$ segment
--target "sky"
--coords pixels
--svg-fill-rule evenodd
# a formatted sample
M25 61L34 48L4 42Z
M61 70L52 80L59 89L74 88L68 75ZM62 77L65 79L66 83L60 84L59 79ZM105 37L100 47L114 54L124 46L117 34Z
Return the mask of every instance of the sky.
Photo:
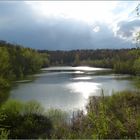
M37 49L56 50L64 50L83 49L87 49L118 48L129 48L136 47L135 38L136 32L140 31L140 16L137 16L135 9L140 2L138 1L128 1L123 1L0 1L0 40L5 40L9 42L22 45L26 47L29 47Z

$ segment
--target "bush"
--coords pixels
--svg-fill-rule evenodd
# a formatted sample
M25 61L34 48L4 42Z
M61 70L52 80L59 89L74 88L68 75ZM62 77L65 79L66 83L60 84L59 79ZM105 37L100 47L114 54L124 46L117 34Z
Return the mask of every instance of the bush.
M131 139L136 138L140 138L140 93L134 92L125 91L117 93L111 96L101 97L91 97L90 101L87 107L87 114L85 115L77 116L76 121L73 125L77 125L74 127L78 129L73 130L77 135L77 136L73 138L84 138L105 139L114 139L127 138Z
M55 139L59 139L62 138L60 139L66 138L64 139L68 138L70 132L68 131L70 131L69 127L69 123L68 123L70 119L67 112L62 111L58 109L51 109L47 111L46 114L47 116L51 121L53 125L53 129L54 127L52 134L51 133L51 138Z
M50 138L52 128L52 124L49 118L48 117L43 115L44 112L43 111L42 107L37 103L32 101L27 103L22 103L18 101L12 100L10 100L1 106L0 110L1 116L5 116L3 120L2 118L0 121L0 126L4 126L1 128L9 132L8 138L17 139L21 139L35 138L33 139L40 138ZM2 136L4 131L2 132L1 133Z

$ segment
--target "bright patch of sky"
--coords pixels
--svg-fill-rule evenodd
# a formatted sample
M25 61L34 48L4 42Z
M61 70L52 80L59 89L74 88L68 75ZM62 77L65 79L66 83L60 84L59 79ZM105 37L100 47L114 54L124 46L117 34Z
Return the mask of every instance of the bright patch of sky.
M93 1L31 1L33 2L27 1L29 2L25 2L30 5L36 12L42 16L47 17L55 17L72 18L76 20L80 20L88 23L91 24L96 21L101 22L112 23L115 21L128 19L129 18L127 17L132 18L128 16L130 16L138 4L140 2L136 1Z
M116 7L118 2L114 1L113 2L109 1L72 1L49 1L37 2L33 1L35 2L27 2L31 7L37 11L42 15L48 17L46 16L52 17L52 16L56 17L71 18L78 20L80 20L86 22L90 24L95 21L106 22L112 22L113 18L113 14L111 11Z

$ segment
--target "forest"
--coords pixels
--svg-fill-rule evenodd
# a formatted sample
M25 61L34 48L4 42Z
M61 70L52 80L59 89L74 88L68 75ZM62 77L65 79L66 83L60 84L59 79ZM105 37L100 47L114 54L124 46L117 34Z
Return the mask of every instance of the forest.
M78 66L78 65L98 67L106 68L110 68L114 70L115 73L130 74L135 75L139 75L140 69L140 49L138 46L137 48L125 49L105 49L87 50L80 50L62 51L55 51L39 50L38 52L43 54L46 53L48 54L49 61L49 65L52 66ZM47 64L48 66L48 63Z
M21 79L30 74L33 74L39 71L41 67L45 64L46 66L48 63L48 59L47 54L41 54L39 53L35 50L30 48L26 48L22 46L9 43L5 41L0 41L0 88L6 88L10 87L11 82L15 80Z

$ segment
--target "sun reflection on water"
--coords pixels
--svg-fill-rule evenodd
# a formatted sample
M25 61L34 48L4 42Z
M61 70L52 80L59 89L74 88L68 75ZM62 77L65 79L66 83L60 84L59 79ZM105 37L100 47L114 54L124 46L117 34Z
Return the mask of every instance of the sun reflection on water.
M98 95L97 89L98 90L99 90L101 85L102 84L90 82L74 82L72 83L71 83L67 85L71 92L79 93L84 97L82 98L87 99L90 97L88 96L94 95Z
M85 76L83 77L79 77L71 78L74 80L91 80L93 78L89 76Z
M104 68L99 68L86 66L78 66L73 68L76 70L89 71L104 70L102 69Z

